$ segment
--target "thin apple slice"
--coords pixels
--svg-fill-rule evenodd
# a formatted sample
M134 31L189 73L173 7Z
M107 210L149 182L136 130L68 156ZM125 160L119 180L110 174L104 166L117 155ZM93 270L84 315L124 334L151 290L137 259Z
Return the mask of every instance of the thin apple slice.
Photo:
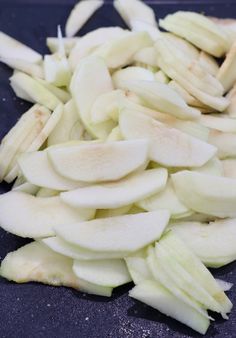
M94 295L102 296L107 297L111 297L113 289L112 287L108 287L95 284L91 283L87 281L77 277L77 278L79 285L79 289L82 293L83 292Z
M10 165L12 161L17 154L19 149L24 142L27 137L31 132L37 125L44 125L50 115L50 111L43 107L38 105L34 105L34 106L21 116L21 117L15 125L1 141L0 152L0 182L7 173Z
M119 88L133 92L139 96L146 104L148 106L161 112L169 114L181 119L185 119L192 120L197 119L201 115L200 111L194 108L189 107L185 102L179 94L167 85L156 81L145 80L137 81L130 79L132 80L117 81L119 85ZM115 84L116 82L116 75L115 77Z
M153 42L150 36L147 32L132 32L125 35L119 38L113 40L103 45L96 50L93 54L102 58L103 58L108 68L114 69L125 66L131 63L134 55L141 49L152 46Z
M219 65L217 61L214 57L207 53L201 50L198 59L198 60L202 67L212 75L216 77L219 70Z
M144 138L148 138L150 141L150 159L161 164L162 165L170 167L199 167L203 165L214 156L217 151L215 147L168 126L165 124L157 121L136 111L132 111L131 109L125 109L120 112L119 124L121 132L125 139Z
M73 271L77 277L82 279L88 282L106 287L106 286L114 288L124 284L126 284L132 281L126 266L124 260L120 259L108 259L104 260L95 260L87 261L75 260L73 264Z
M91 120L91 109L94 103L99 96L113 90L113 87L110 75L108 69L105 64L104 60L98 57L92 56L83 60L77 68L72 77L70 87L72 95L82 121L87 131L92 135L99 139L106 139L110 132L115 127L115 123L112 121L106 121L106 122L94 125ZM94 81L94 73L100 80L100 82Z
M149 144L148 140L134 140L132 141L122 141L84 145L82 144L77 146L49 148L47 151L49 159L55 171L63 177L76 181L93 182L116 181L147 164L148 158Z
M123 251L132 253L142 248L156 240L159 239L165 228L169 220L169 212L165 210L160 210L155 212L151 212L133 215L127 215L114 217L110 218L93 220L88 222L84 222L71 224L68 222L67 224L56 226L54 228L57 235L66 241L72 244L77 245L88 250L102 252L116 252Z
M9 58L15 58L17 54L17 59L27 62L37 63L41 61L42 60L42 56L40 54L29 47L25 45L6 34L2 32L0 32L0 57L8 59Z
M88 209L77 209L71 208L64 204L59 197L39 198L17 191L13 191L0 195L0 224L3 229L19 236L23 237L36 238L52 236L54 235L53 227L59 224L78 222L84 221L93 218L96 210ZM14 212L12 212L12 206L14 206Z
M125 258L125 262L126 262L128 270L131 276L133 281L136 285L141 283L142 281L149 280L153 279L151 272L147 264L147 262L145 258L141 257L131 257L133 256Z
M184 292L190 297L200 304L203 308L211 310L218 313L222 313L223 317L225 315L225 311L215 298L204 287L199 281L195 279L189 271L184 267L179 262L175 257L173 252L168 250L163 246L159 244L155 248L155 252L157 259L161 261L162 265L166 265L166 273L172 280L176 285L179 288Z
M229 51L226 55L226 57L220 68L218 72L217 77L222 84L224 88L224 92L228 92L233 86L235 84L236 78L235 74L236 64L236 43L234 42L231 47Z
M47 152L45 151L40 151L36 152L29 152L21 155L18 159L18 164L22 173L27 180L31 183L37 185L37 186L61 191L70 190L77 188L80 184L79 182L75 182L64 178L59 175L55 172L48 159Z
M137 205L145 210L150 211L154 211L160 209L168 209L171 215L171 218L178 218L191 212L178 198L174 190L171 180L168 180L167 184L164 190L143 200L136 203Z
M236 159L226 159L221 161L223 168L224 175L223 176L230 178L236 179Z
M236 217L235 202L236 204L236 180L224 177L213 176L195 172L188 171L182 171L172 175L172 179L176 193L182 202L192 210L221 218L232 217Z
M232 303L226 295L219 286L212 275L209 271L203 264L197 256L174 234L170 231L163 237L161 242L161 246L175 261L177 267L177 262L193 277L194 281L198 283L215 299L218 304L220 304L221 310L220 312L224 318L228 318L226 314L230 312L232 308ZM156 243L156 254L159 249L158 245Z
M156 51L154 47L146 47L140 50L135 54L133 58L135 62L141 62L141 63L152 67L156 67Z
M32 281L57 286L68 286L80 290L80 286L76 277L72 270L73 260L69 258L54 252L40 243L38 242L33 242L26 245L13 252L9 253L2 262L0 272L1 276L18 283L24 283Z
M220 264L224 260L225 264L228 264L236 259L236 254L235 241L234 241L236 234L236 219L227 219L224 220L207 223L193 222L181 222L173 223L170 227L174 233L176 233L201 260L205 265L209 266L208 262L215 262L215 264Z
M177 298L172 294L163 286L156 281L151 280L147 280L142 282L136 286L129 292L129 296L138 300L156 309L162 313L173 318L190 327L194 330L202 334L205 334L210 324L209 320L190 306Z
M146 259L147 264L150 271L154 279L164 287L180 301L191 307L207 319L211 319L205 309L201 305L201 304L191 297L180 287L176 284L175 280L171 278L170 273L168 273L168 268L165 263L164 263L159 259L157 259L154 248L151 245L148 249L148 255Z
M75 260L86 260L84 261L107 259L120 259L125 257L130 253L126 251L101 252L88 250L80 247L76 245L69 243L57 236L56 237L52 237L46 238L41 240L43 244L47 246L54 251L74 259Z
M43 105L47 107L48 109L53 110L62 102L53 94L41 84L38 81L26 74L21 72L17 72L10 78L10 82L11 86L15 92L18 97L24 99L33 103L38 103Z
M217 115L203 115L198 119L199 123L209 128L224 132L230 132L235 133L236 131L236 120L232 118L230 118L226 115L220 114Z
M167 180L167 170L162 168L158 169L154 169L130 175L119 181L103 183L80 188L69 192L61 193L61 198L65 203L74 207L92 208L99 209L112 209L117 208L131 204L143 199L156 193L164 188Z
M125 30L120 27L103 27L94 30L90 32L79 38L79 39L70 53L69 58L69 62L72 69L75 69L79 62L84 58L88 56L94 52L98 47L108 42L120 37L128 34L130 32L127 30Z
M140 20L154 27L157 27L157 21L156 23L155 13L152 8L141 1L137 0L129 0L127 4L127 0L115 0L114 2L114 6L115 8L121 16L127 25L131 28L131 21L135 19L136 20Z
M0 56L0 62L1 62L5 64L11 68L25 73L33 77L43 78L44 77L43 70L42 66L34 63L13 57L11 58L4 58ZM1 51L0 54L1 56Z
M73 37L82 27L93 14L103 5L104 1L102 0L96 0L84 1L85 0L81 1L74 7L67 20L65 29L67 38L68 37Z
M136 20L135 18L130 21L130 25L133 32L146 32L149 34L153 41L157 40L160 36L161 32L160 31L156 25L154 26L150 24L147 22L137 19Z
M216 157L214 157L206 163L206 164L201 167L192 169L192 171L201 173L211 175L220 176L224 176L223 173L223 166L220 160Z

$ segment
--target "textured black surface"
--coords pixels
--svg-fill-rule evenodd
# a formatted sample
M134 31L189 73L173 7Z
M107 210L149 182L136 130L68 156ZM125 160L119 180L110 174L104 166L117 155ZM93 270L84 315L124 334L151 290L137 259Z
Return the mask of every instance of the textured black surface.
M0 338L36 338L40 337L53 338L126 338L168 338L172 336L178 338L197 337L201 336L184 326L152 309L127 297L127 292L131 285L117 289L111 299L84 295L69 289L51 287L33 283L18 285L0 279ZM65 21L74 1L46 0L0 0L0 29L43 53L47 51L45 44L45 36L55 36L58 23L64 28ZM175 5L173 1L157 1L153 4L158 18L178 9L193 10L221 17L236 17L236 1L208 1L201 1L177 1ZM29 106L26 102L16 99L8 84L11 71L0 63L0 140L21 114ZM84 33L100 26L123 25L122 21L109 2L89 21L80 33ZM236 308L231 313L229 321L225 321L217 317L217 321L211 325L206 337L229 338L236 338ZM0 230L0 259L4 258L7 253L23 245L26 241ZM236 283L236 264L232 264L214 272L215 276ZM228 293L232 301L236 303L235 287ZM0 192L8 191L7 185L0 184ZM11 210L14 212L14 205Z

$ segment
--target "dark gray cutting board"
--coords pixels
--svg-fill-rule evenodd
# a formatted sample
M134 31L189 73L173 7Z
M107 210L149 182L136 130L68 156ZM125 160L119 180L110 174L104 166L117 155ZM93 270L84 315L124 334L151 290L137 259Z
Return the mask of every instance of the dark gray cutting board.
M109 338L139 338L200 337L200 335L149 307L127 297L127 291L133 286L130 285L116 289L111 299L86 295L69 289L46 286L35 283L31 283L19 285L0 279L0 338L7 338ZM48 52L45 46L45 36L55 36L58 23L64 28L65 21L75 0L0 0L0 29L32 47L42 53ZM168 13L181 9L203 12L213 16L226 17L236 17L236 1L202 1L160 1L150 2L155 10L157 17L162 17ZM29 106L26 102L16 99L8 84L11 71L0 63L0 140L17 119ZM101 26L125 25L110 3L108 2L86 25L81 32L81 34ZM216 323L211 325L206 337L229 338L236 338L236 307L231 313L229 321L225 321L216 316ZM18 248L27 242L27 241L0 230L0 258L3 259L8 252ZM214 271L214 275L225 280L236 283L236 264L232 264L224 268ZM231 300L236 303L236 285L229 293ZM0 193L7 191L9 187L5 184L0 184ZM11 211L14 212L14 204Z

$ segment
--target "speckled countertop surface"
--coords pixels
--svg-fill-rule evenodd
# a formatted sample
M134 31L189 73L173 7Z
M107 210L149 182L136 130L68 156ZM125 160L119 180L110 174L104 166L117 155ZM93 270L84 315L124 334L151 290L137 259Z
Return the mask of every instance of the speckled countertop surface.
M146 306L127 297L127 292L132 285L118 288L111 299L86 295L66 288L57 288L33 283L18 285L0 279L0 338L7 338L156 338L166 338L173 337L177 338L200 337L200 335L173 320ZM31 46L42 53L46 52L45 41L46 36L55 36L57 24L61 24L63 27L74 0L0 0L0 29ZM176 1L167 1L154 1L153 6L159 18L170 12L174 12L178 9L193 10L221 17L236 17L236 1ZM29 106L25 103L15 98L8 84L8 78L11 73L8 68L0 64L0 140L24 110ZM216 323L211 326L205 338L236 338L236 286L228 293L235 306L228 322L218 318ZM109 2L89 21L80 33L84 33L100 26L123 25L122 21ZM23 245L26 241L6 233L0 229L0 259L4 258L7 253ZM236 284L236 264L232 264L213 273L216 276ZM7 185L0 184L0 192L8 191Z

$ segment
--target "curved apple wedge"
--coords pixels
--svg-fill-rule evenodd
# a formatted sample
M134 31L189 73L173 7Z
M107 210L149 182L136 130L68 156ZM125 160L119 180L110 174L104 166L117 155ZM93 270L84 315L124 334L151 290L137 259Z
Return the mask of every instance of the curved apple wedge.
M157 121L136 111L125 109L120 113L119 123L121 132L125 139L144 138L148 138L150 141L150 159L167 167L199 167L203 165L213 157L217 150L214 146L195 138L180 131L170 127L163 123Z
M180 300L171 293L163 286L156 281L150 280L145 280L136 286L129 292L129 296L138 300L150 306L171 317L176 319L182 323L190 327L201 334L205 334L210 324L210 321L196 310L189 305Z
M80 289L80 284L72 269L73 261L71 259L54 252L40 243L38 242L33 242L26 245L13 252L9 253L2 262L0 272L1 276L18 283L25 283L31 281L57 286L68 286L76 289Z
M177 195L184 204L192 210L221 218L232 217L236 217L236 211L235 207L236 201L236 180L224 177L215 176L194 172L186 171L185 170L172 175L172 179Z
M18 163L22 173L27 180L27 181L40 187L42 187L61 191L74 189L80 186L79 182L74 182L62 177L56 173L49 161L46 151L38 151L36 152L31 152L22 154L18 159Z
M59 225L54 227L56 234L63 239L71 244L78 245L82 248L89 250L101 252L117 252L121 251L130 252L134 252L142 248L160 238L169 220L169 212L166 210L159 210L159 211L136 214L137 215L128 215L109 218L93 220L92 221L70 224L69 222L63 225Z
M0 226L5 230L22 237L36 238L52 236L54 233L53 227L61 224L84 221L93 218L95 210L87 209L74 209L63 203L59 197L37 198L28 194L16 191L12 191L0 196Z
M155 169L145 171L131 175L119 181L93 185L76 189L72 191L61 193L60 196L65 203L74 207L102 209L110 209L122 207L136 202L156 193L165 187L167 179L167 170L163 168Z
M171 225L171 230L179 236L188 246L201 260L204 264L210 267L218 267L230 263L236 259L236 249L235 245L236 231L236 219L227 219L208 223L192 222L178 222Z
M73 266L73 270L76 276L88 282L102 286L115 287L128 283L132 281L128 271L124 260L120 259L106 259L108 260L83 261L75 260Z
M71 179L77 181L94 182L111 181L120 179L143 166L147 161L149 148L149 144L148 140L133 140L131 141L123 141L83 145L85 144L66 147L56 147L48 149L47 153L54 169L60 175L68 179Z

